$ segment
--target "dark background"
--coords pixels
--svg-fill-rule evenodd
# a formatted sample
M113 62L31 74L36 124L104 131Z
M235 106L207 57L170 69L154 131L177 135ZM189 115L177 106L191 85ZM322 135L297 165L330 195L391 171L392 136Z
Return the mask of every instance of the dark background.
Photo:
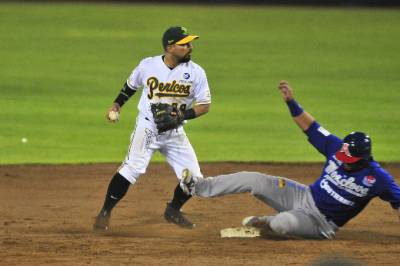
M324 6L355 7L363 7L361 6L370 7L400 7L400 0L318 0L250 0L146 0L118 0L114 1L110 0L103 0L67 1L47 0L37 1L33 0L17 1L8 1L0 0L0 2L49 2L53 3L60 2L99 2L130 3L156 3L165 4L169 3L188 4L241 4L264 5L294 5L303 6L301 5Z

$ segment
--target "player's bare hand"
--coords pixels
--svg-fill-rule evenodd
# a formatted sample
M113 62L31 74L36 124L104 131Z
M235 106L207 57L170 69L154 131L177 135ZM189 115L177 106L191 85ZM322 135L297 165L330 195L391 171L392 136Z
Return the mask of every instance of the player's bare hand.
M110 122L114 123L118 121L119 117L119 115L121 108L119 104L114 102L112 106L109 109L106 114L106 119Z
M293 98L293 94L292 90L289 85L287 81L284 80L280 81L280 82L278 87L281 93L283 100L287 102L292 100Z

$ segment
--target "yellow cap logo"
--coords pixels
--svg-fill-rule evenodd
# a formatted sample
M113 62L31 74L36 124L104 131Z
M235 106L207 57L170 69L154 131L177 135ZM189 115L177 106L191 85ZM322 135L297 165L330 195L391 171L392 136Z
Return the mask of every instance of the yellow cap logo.
M188 33L188 31L185 27L181 27L182 33L186 35L190 35Z

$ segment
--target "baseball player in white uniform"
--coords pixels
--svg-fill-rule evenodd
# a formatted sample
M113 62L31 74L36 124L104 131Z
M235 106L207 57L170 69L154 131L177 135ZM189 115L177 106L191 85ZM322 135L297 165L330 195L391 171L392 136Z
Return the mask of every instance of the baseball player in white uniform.
M138 107L139 112L136 121L136 126L132 134L127 156L118 170L112 178L108 187L104 204L94 223L94 229L101 230L108 230L111 212L113 208L125 195L130 185L134 185L140 176L145 173L152 156L156 151L160 151L174 170L179 180L183 169L188 168L197 176L202 176L196 155L183 129L183 124L187 120L196 118L208 112L211 102L211 96L205 72L199 65L191 61L192 46L191 42L200 36L190 35L184 27L171 27L163 34L162 41L165 54L143 59L129 77L106 115L111 122L118 120L118 115L123 105L137 90L142 89L142 93ZM190 197L183 192L178 181L172 201L168 202L164 214L165 220L186 228L193 228L194 226L182 213L180 209ZM173 124L172 128L164 128L155 117L164 111L156 111L152 109L160 104L173 108L174 111L169 115Z

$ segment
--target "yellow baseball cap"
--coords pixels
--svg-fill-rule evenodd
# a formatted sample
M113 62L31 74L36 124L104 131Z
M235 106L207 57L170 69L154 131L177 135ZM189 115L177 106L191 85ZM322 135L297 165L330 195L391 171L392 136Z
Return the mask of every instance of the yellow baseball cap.
M163 35L162 39L162 43L164 48L168 45L177 44L185 44L190 42L199 38L199 36L195 35L190 35L185 27L177 26L173 27L171 27L167 29Z

